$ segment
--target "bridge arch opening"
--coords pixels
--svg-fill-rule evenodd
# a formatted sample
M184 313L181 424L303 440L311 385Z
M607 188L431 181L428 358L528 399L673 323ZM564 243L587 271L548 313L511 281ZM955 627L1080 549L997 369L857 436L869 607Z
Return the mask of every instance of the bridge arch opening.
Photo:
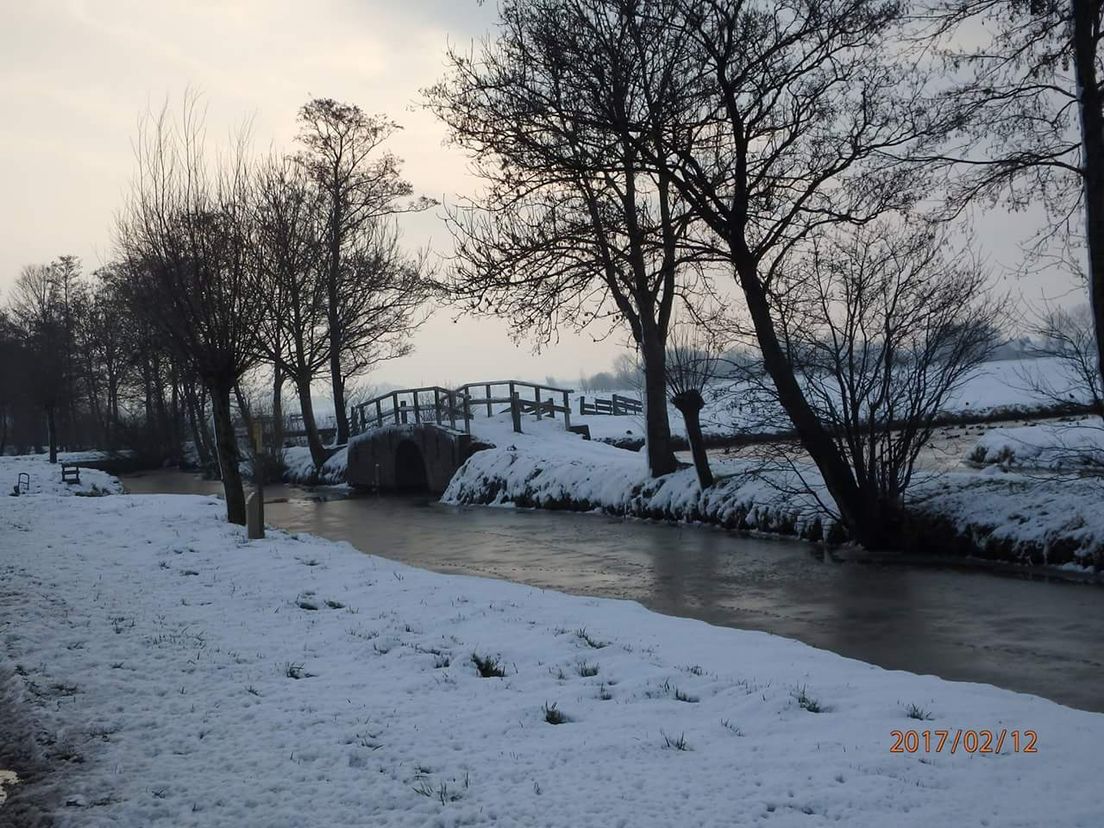
M403 440L396 446L395 461L395 487L398 491L413 492L427 492L429 488L425 462L421 451L417 444L410 440Z

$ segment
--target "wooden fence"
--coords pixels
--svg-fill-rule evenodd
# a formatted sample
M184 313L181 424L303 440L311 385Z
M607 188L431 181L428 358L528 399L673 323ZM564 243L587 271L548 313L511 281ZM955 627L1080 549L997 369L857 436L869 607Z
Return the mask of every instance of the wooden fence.
M643 405L641 401L633 398L613 394L609 399L595 397L592 402L588 403L585 396L579 396L579 415L630 415L643 413Z

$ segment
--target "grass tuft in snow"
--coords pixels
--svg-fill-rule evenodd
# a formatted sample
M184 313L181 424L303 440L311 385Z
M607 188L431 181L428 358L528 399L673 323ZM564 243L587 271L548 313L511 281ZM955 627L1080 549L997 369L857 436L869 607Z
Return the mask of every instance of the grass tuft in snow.
M664 740L664 747L667 749L672 749L680 751L687 751L690 749L683 732L676 738L671 737L661 731L661 734Z
M805 710L812 713L819 713L824 711L818 700L808 695L806 689L805 685L794 691L794 697L800 707Z
M286 677L296 680L313 677L314 674L306 672L302 663L287 662L284 665L283 671Z
M472 653L471 660L475 666L480 676L484 678L499 677L505 677L505 668L499 659L493 656L481 656L477 653Z
M575 635L588 646L594 649L601 649L608 646L609 642L602 641L595 638L588 634L586 628L581 628L575 631Z
M932 713L926 709L915 704L909 704L906 710L907 715L909 718L923 721L929 721L935 718Z
M429 781L422 780L412 789L417 793L431 799L436 799L443 805L453 802L459 801L462 797L461 793L449 789L447 783L441 782L435 789Z
M687 693L676 686L672 685L669 680L664 682L663 689L665 694L671 694L677 701L689 703L698 703L700 698Z
M546 704L543 707L544 720L551 725L560 725L570 720L558 709L556 703Z
M597 675L599 671L599 665L596 663L590 663L583 661L578 663L577 668L578 674L582 677L592 677Z
M731 720L726 718L721 720L721 725L732 733L737 736L742 736L743 734L741 730Z

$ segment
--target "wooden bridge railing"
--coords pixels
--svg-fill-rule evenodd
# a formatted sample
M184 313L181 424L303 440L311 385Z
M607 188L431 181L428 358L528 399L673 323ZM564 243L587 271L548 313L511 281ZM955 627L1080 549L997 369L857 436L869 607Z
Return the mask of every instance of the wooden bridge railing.
M495 407L505 405L498 413L512 413L514 431L521 433L521 416L531 415L538 419L562 415L566 429L570 427L570 395L574 391L515 380L499 380L465 384L455 389L433 386L392 391L352 407L350 414L351 429L356 433L387 424L398 424L430 422L456 429L462 424L463 431L470 433L471 419L478 414L495 415Z

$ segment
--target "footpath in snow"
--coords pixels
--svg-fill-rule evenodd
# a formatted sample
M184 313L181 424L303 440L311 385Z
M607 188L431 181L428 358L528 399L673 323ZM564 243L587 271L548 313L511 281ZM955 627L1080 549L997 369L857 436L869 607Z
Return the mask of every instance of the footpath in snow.
M0 500L0 684L7 700L34 722L35 750L54 772L14 790L7 815L37 800L63 825L269 826L326 825L597 825L1100 826L1099 767L1104 717L996 688L884 670L778 637L656 615L634 603L578 598L498 581L432 574L319 539L271 531L268 540L247 542L240 528L224 524L219 500L184 496L70 497L44 494Z

